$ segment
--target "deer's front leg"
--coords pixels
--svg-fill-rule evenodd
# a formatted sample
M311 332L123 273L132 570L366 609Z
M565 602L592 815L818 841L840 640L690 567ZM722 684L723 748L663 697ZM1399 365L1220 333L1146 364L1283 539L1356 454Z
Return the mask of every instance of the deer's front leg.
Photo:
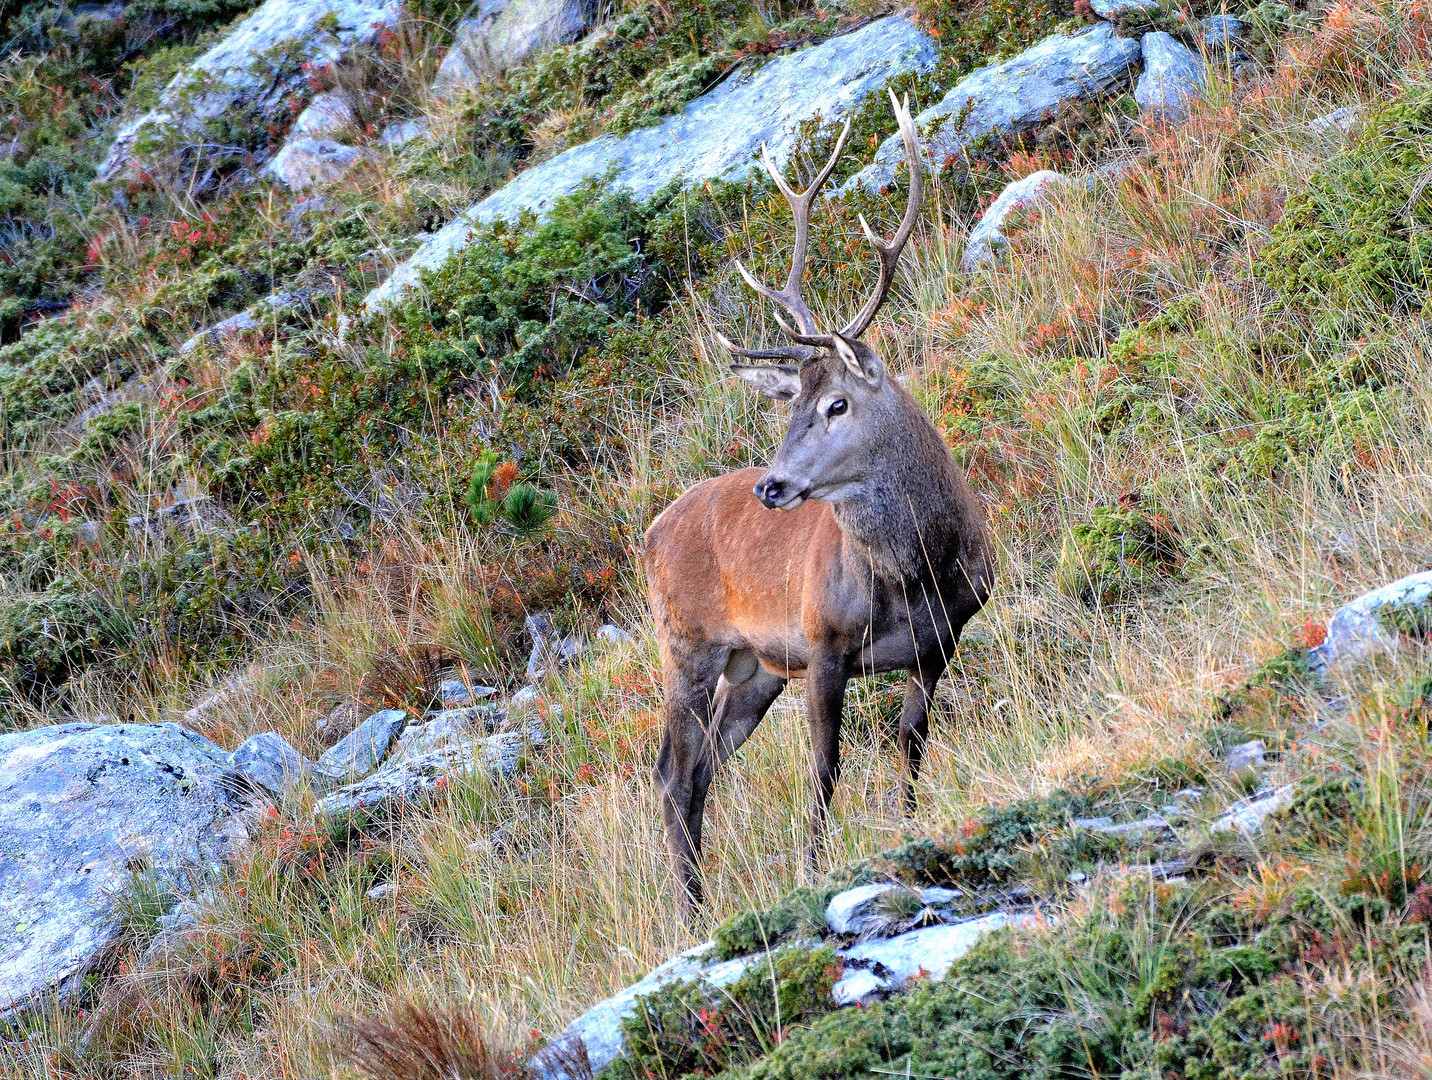
M848 676L844 655L817 651L811 658L807 673L807 705L812 747L812 773L814 793L810 824L810 842L807 853L807 862L814 870L824 849L831 800L840 772L840 737L844 698Z

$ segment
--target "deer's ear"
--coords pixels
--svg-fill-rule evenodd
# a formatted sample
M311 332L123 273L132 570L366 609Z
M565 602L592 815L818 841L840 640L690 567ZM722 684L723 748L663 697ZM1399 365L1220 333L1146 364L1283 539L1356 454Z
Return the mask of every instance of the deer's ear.
M832 335L835 351L851 374L861 379L873 388L878 388L883 380L885 371L883 361L870 347L859 341L851 341L837 334Z
M752 365L732 364L730 370L768 397L781 401L790 401L799 394L801 387L799 368L789 365Z

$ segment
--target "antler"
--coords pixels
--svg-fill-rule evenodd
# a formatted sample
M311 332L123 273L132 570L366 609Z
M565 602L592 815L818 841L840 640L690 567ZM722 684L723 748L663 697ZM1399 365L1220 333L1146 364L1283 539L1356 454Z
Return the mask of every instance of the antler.
M854 319L839 331L839 336L847 339L860 337L868 327L884 301L893 282L900 255L913 230L922 201L922 167L916 129L909 111L909 94L905 95L903 105L890 90L890 96L905 148L910 171L910 181L906 209L900 225L888 245L877 237L862 215L858 218L866 237L879 254L880 266L876 288Z
M835 338L856 339L866 330L890 290L900 255L912 232L922 201L922 167L915 127L909 111L908 93L902 103L891 90L890 96L906 151L911 177L907 205L902 222L888 245L877 237L862 215L858 218L863 231L880 256L880 268L876 288L854 319L836 334L821 333L800 291L809 237L809 216L812 202L836 165L852 123L847 120L830 158L805 193L795 194L771 159L765 145L761 146L764 164L790 206L796 228L790 272L784 288L776 291L758 281L738 259L734 264L750 288L787 311L796 324L793 328L777 315L776 319L784 334L797 344L771 349L749 350L738 347L723 336L716 335L722 346L735 355L755 359L786 359L804 363L816 358L823 348L835 349Z
M766 168L790 206L796 228L793 244L791 269L784 288L778 291L759 282L738 259L736 267L750 288L787 311L797 325L793 328L776 316L782 331L798 344L774 349L748 350L740 348L718 335L723 346L736 355L757 359L787 359L805 363L817 357L824 341L813 316L800 291L809 238L809 215L814 199L836 165L851 127L848 119L827 162L804 193L795 194L771 158L766 145L762 144L762 158Z

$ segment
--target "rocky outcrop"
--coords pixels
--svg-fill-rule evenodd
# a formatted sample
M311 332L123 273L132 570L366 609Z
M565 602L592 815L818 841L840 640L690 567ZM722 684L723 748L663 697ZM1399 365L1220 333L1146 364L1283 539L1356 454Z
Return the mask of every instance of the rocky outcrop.
M1130 15L1157 11L1160 0L1089 0L1092 11L1103 19L1114 20Z
M930 69L937 57L934 41L905 17L881 18L851 33L773 60L753 74L737 74L659 125L622 136L604 135L531 168L439 230L364 301L368 311L381 310L419 282L422 272L439 267L467 245L473 227L499 219L513 220L526 211L542 215L558 197L571 193L589 178L611 175L611 183L645 199L677 177L691 184L719 177L736 178L755 168L759 147L765 142L778 165L784 163L797 142L797 126L818 116L828 122L845 118L894 76Z
M116 904L136 872L153 873L168 889L185 889L216 870L243 833L234 812L239 808L218 782L230 763L229 755L205 738L177 724L146 725L73 723L0 736L0 976L0 1013L9 1018L51 995L67 996L121 932Z
M1074 35L1049 37L1008 61L982 68L961 80L940 102L915 117L927 167L937 171L979 150L983 142L995 137L1026 130L1048 120L1063 103L1100 96L1129 82L1140 57L1140 42L1118 37L1110 24L1101 24ZM893 135L880 146L871 165L857 173L845 186L846 191L858 185L875 192L892 183L904 161L904 149L898 135Z
M1040 170L1008 185L986 210L970 233L961 261L961 268L969 273L983 264L994 262L1006 240L1003 230L1006 222L1012 213L1035 204L1054 186L1064 181L1062 174L1052 170Z
M315 815L320 818L350 818L387 819L397 816L405 809L424 806L455 777L475 771L485 772L495 778L512 776L517 770L528 747L542 744L540 728L526 731L510 732L483 738L452 737L436 740L438 748L411 755L395 755L394 760L366 778L332 792L315 805Z
M1164 31L1144 34L1143 43L1144 71L1140 76L1134 91L1135 100L1151 119L1176 124L1187 118L1191 105L1202 96L1205 74L1203 60Z
M371 40L382 28L394 24L401 10L401 0L267 0L243 20L220 42L186 67L167 85L156 108L129 121L118 132L96 174L99 180L114 179L133 162L147 140L176 135L198 146L203 143L206 124L221 118L231 121L238 116L273 122L282 116L289 96L302 85L298 62L335 62L356 45Z
M1354 662L1376 652L1394 650L1401 642L1395 625L1389 625L1389 616L1398 611L1426 609L1425 619L1432 620L1432 570L1405 577L1360 596L1337 611L1329 622L1325 640L1310 652L1310 662L1315 672L1321 672L1336 663Z
M1250 836L1261 832L1268 817L1288 809L1293 805L1294 787L1290 784L1270 792L1264 791L1236 804L1216 820L1211 827L1212 833L1235 832Z
M521 64L542 49L574 42L586 33L597 13L599 5L592 0L479 0L475 14L463 20L457 28L452 45L440 65L432 87L434 94L441 99L450 99L463 89L477 86L483 81Z

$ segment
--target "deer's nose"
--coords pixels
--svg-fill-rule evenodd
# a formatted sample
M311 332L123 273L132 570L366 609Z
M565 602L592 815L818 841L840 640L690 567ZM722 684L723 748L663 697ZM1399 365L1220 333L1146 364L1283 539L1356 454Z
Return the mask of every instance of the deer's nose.
M767 475L760 480L754 489L754 493L766 508L775 509L780 505L784 497L785 491L782 482Z

